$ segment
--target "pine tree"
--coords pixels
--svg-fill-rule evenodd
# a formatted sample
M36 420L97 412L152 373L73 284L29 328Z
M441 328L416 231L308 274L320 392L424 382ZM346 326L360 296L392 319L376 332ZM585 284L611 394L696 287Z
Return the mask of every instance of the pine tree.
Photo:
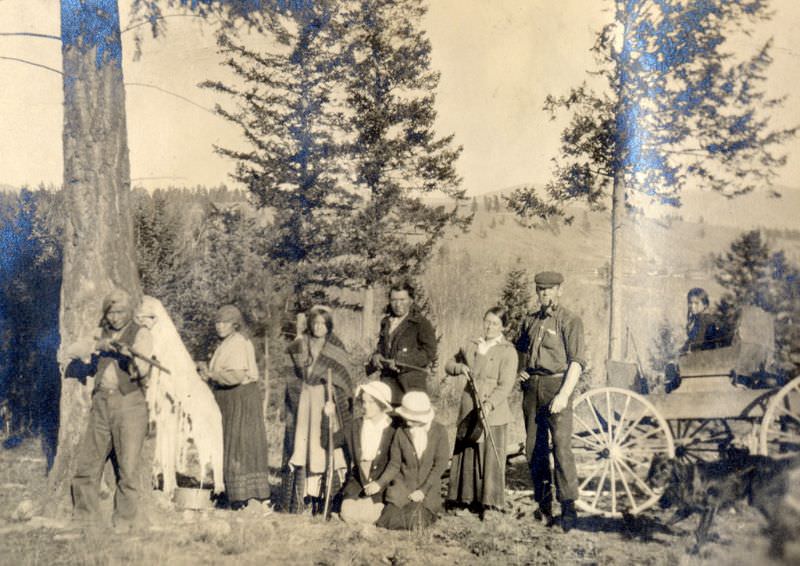
M237 105L236 111L216 106L219 114L240 127L251 147L245 151L218 147L217 152L238 162L234 178L248 187L258 207L274 212L272 245L268 253L276 269L287 276L296 298L295 307L301 311L315 300L330 299L326 291L333 286L347 286L349 276L336 256L343 226L359 200L345 184L347 171L343 145L346 138L342 108L333 93L340 83L343 62L342 41L337 35L342 28L336 22L342 2L321 1L311 3L286 15L283 30L267 34L276 47L264 50L252 49L231 35L220 35L219 45L228 65L245 86L207 81L204 86L233 97Z
M736 328L741 308L750 305L755 305L775 315L775 338L776 356L780 371L793 375L800 366L800 333L796 328L800 315L800 271L786 257L783 251L771 252L760 231L754 230L743 234L731 244L730 249L715 258L716 279L727 291L716 306L724 327L729 334Z
M508 273L500 299L499 304L507 309L509 317L509 327L506 334L512 339L518 334L522 321L529 311L532 299L532 282L529 273L524 269L513 269Z
M458 217L458 202L465 199L454 165L462 148L453 146L453 135L437 138L434 129L435 113L434 104L439 75L430 69L431 44L421 27L421 20L426 10L421 0L356 0L349 6L347 48L351 58L345 85L349 115L348 126L356 135L349 149L354 164L356 187L365 198L352 223L344 227L347 235L340 240L345 251L356 254L352 267L362 285L369 288L398 276L419 275L448 226L465 226L467 221ZM456 202L452 208L427 204L422 197L438 192Z

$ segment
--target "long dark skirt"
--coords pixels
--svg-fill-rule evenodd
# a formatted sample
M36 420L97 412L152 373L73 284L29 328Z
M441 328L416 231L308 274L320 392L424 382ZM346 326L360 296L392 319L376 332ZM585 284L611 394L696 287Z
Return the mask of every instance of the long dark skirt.
M491 430L500 459L500 463L488 439L478 444L465 447L461 452L454 454L451 467L448 500L466 505L477 504L495 507L500 509L504 508L505 474L505 449L506 431L507 425L491 426Z
M415 530L430 526L437 520L437 515L432 511L424 507L422 502L409 502L401 508L391 503L385 506L376 524L379 527L394 530Z
M229 388L219 388L214 391L215 398L220 409L222 417L224 444L224 470L225 492L229 502L244 501L251 498L266 499L271 495L268 477L268 452L262 406L262 395L257 383L253 382Z

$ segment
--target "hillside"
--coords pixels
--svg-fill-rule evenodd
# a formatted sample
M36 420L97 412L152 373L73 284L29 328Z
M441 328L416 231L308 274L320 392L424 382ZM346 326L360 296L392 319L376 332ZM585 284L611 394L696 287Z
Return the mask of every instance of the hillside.
M571 226L528 228L521 226L510 212L487 212L480 197L474 225L467 234L451 234L440 247L425 277L426 284L442 335L442 353L453 352L460 340L475 332L482 312L498 300L507 272L522 265L532 273L547 269L558 269L566 276L563 302L583 316L594 380L602 379L605 356L608 311L606 282L610 251L609 217L607 212L592 212L580 209L574 210L575 220ZM705 287L715 301L722 291L714 279L712 257L726 249L743 230L735 227L683 221L673 218L662 220L640 217L631 222L623 251L622 268L624 280L623 297L624 325L628 327L639 355L645 364L659 324L666 320L680 335L685 318L685 295L691 287ZM782 249L795 261L800 260L800 234L774 231L767 234L772 250ZM630 349L631 358L637 353Z

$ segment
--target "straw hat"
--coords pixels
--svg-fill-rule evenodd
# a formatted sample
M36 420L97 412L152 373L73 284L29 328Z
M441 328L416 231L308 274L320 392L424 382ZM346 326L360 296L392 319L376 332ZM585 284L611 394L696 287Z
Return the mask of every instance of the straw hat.
M434 412L427 394L421 391L412 391L407 393L403 396L401 406L396 409L395 413L407 421L411 421L426 424L430 423L434 417Z
M360 385L356 388L356 396L366 393L380 403L386 409L391 408L391 388L385 383L378 380L374 380Z

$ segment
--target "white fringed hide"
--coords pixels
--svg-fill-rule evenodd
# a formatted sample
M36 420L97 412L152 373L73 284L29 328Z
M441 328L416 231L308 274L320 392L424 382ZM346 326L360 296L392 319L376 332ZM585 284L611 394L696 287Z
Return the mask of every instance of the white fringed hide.
M150 328L153 338L153 354L159 362L172 373L167 374L153 367L147 391L147 399L150 421L155 424L156 444L153 466L153 476L155 481L160 473L163 478L163 492L171 498L176 487L176 472L207 483L210 475L216 493L224 492L223 471L223 438L221 414L208 384L200 378L195 365L174 324L160 301L153 297L145 296L137 313L137 320Z

